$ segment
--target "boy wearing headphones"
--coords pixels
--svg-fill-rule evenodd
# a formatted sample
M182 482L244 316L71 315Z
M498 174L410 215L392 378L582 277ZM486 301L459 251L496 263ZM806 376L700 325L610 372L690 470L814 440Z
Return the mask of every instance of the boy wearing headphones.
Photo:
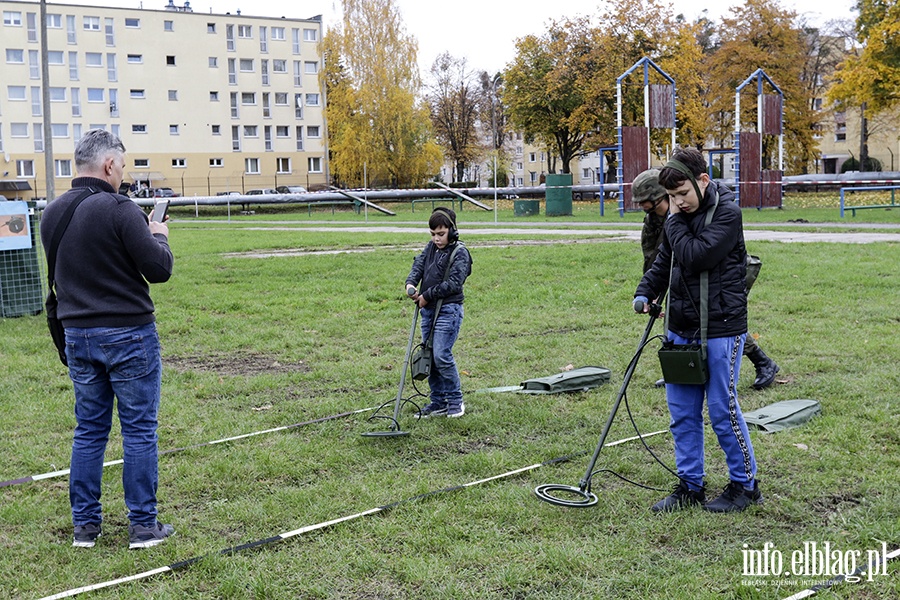
M438 206L429 217L431 240L415 259L406 282L406 292L421 309L421 327L423 339L427 339L433 327L433 367L428 378L430 390L430 402L417 413L417 419L435 416L462 417L465 412L458 369L451 350L458 337L463 318L464 284L471 271L472 259L464 244L458 240L455 211ZM457 251L448 270L448 262L457 246ZM439 314L435 314L435 305L441 300ZM415 286L421 282L417 292Z
M712 180L707 173L703 155L693 147L676 150L673 157L658 174L658 182L668 195L670 213L665 222L665 234L657 256L636 289L634 308L647 313L649 300L659 298L668 290L668 339L678 344L700 343L703 312L708 312L707 361L708 381L703 385L666 383L666 390L679 482L672 493L651 507L652 512L670 512L698 504L711 513L737 512L764 501L756 479L757 465L747 426L738 403L737 386L747 328L746 257L742 228L742 215L729 188ZM705 399L712 428L725 455L730 481L720 496L706 503L705 489L703 404Z

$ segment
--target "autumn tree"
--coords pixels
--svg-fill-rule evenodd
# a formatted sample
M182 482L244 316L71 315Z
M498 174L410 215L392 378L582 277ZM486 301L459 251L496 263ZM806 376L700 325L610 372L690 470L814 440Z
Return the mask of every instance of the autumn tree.
M478 119L479 99L479 87L474 73L468 69L465 58L455 58L446 52L437 57L430 70L432 82L430 86L428 97L431 113L431 121L437 140L445 148L445 154L454 164L454 181L463 181L466 167L478 156L480 150L477 138L476 123Z
M868 132L868 113L875 114L892 109L900 104L900 24L900 2L896 0L859 0L856 6L859 13L856 23L857 40L861 45L857 52L850 53L840 66L835 76L835 83L829 90L828 99L837 105L858 107L860 111L860 150L859 163L862 170L870 169L867 144Z
M432 134L428 107L417 100L421 85L416 59L417 43L405 30L398 10L392 0L343 0L343 20L340 28L328 32L322 42L326 65L321 75L327 94L326 115L332 173L345 186L363 185L365 170L370 181L397 186L421 184L439 171L442 156Z
M562 161L562 173L569 173L569 163L582 152L585 141L595 130L599 121L598 112L587 106L587 83L595 67L593 49L594 32L586 18L576 18L551 23L546 33L541 37L530 35L516 41L517 54L504 73L505 86L501 97L507 108L511 126L523 132L526 138L555 150Z
M807 46L803 31L794 26L795 12L782 9L776 0L745 0L744 4L730 8L730 15L722 19L721 44L709 60L706 72L710 82L710 105L717 117L714 131L717 142L724 145L734 130L734 90L760 67L784 93L784 147L789 171L802 172L806 169L807 159L815 149L814 131L816 116L809 103L803 75ZM756 123L756 102L742 102L741 123Z

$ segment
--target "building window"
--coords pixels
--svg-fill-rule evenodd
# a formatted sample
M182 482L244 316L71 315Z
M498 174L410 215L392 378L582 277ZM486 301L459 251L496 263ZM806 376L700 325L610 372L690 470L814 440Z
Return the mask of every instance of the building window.
M31 87L32 116L42 116L42 104L41 87Z
M219 168L223 167L223 159L221 158L210 158L209 161L209 167L214 168Z
M321 157L308 157L308 173L322 173L322 161Z
M239 68L241 72L253 72L254 68L254 63L253 59L247 59L241 58L239 64Z
M139 134L143 134L147 133L147 124L133 124L131 128L132 133Z
M166 58L166 64L170 66L174 66L176 64L174 55L167 55Z
M125 28L140 28L140 18L125 18Z
M273 150L272 145L271 126L266 125L264 128L264 137L265 151L269 152Z
M292 172L291 167L291 161L290 157L280 157L276 159L276 165L277 173L283 174L287 174Z
M149 159L134 159L134 167L137 168L149 168Z
M142 54L127 54L127 62L130 64L142 64L143 62L142 58Z
M214 135L221 135L220 125L216 124L212 125L211 126L211 134Z
M216 33L216 24L214 23L207 23L207 33L214 34Z
M318 29L303 29L303 37L304 41L309 42L318 42Z
M260 174L259 165L259 158L245 158L245 174Z
M277 106L288 106L288 94L283 92L276 92L274 95L274 104Z
M71 90L72 116L75 117L80 117L81 115L80 93L80 89L72 87Z
M29 73L30 79L40 79L40 62L37 50L28 50Z
M68 52L69 58L69 77L71 81L76 81L79 79L78 70L78 53L74 51Z
M295 102L295 119L303 119L303 105L302 94L295 94L294 100Z
M24 64L25 57L25 53L23 49L6 49L6 62L10 64Z
M227 51L235 51L234 30L233 25L228 24L226 27L226 45Z
M72 177L71 160L67 159L58 159L54 160L55 172L55 176L61 178L68 178Z
M26 101L26 86L8 86L8 99L11 101Z
M255 125L245 125L243 128L243 135L246 139L246 137L254 138L258 137L258 127Z
M263 118L271 118L270 101L270 93L262 93L262 100Z
M170 123L169 128L170 135L179 135L179 125L177 124L171 124ZM175 166L174 163L174 159L173 162L173 166Z
M218 102L219 100L219 92L217 91L211 91L209 94L209 100L212 102Z
M62 19L60 14L47 14L46 22L47 28L54 29L62 29Z
M62 87L50 87L49 92L49 98L51 102L65 102L67 99L67 92L66 88ZM34 88L39 90L41 88Z
M48 63L51 65L64 65L64 55L63 51L48 51Z
M276 138L290 138L290 127L282 125L283 126L276 126Z
M164 31L170 32L174 31L174 25L173 21L169 20L164 20Z
M67 44L73 45L77 43L77 36L76 19L75 15L66 15Z
M135 99L142 99L146 98L144 89L131 89L129 94L130 98Z
M117 82L117 68L116 55L112 53L107 53L107 60L108 82Z
M261 70L261 84L265 86L269 86L268 60L260 60Z
M302 82L301 61L293 61L294 69L293 67L294 83L294 87L302 87Z
M318 62L312 61L304 61L304 72L308 74L318 74Z
M241 103L245 105L256 105L256 92L241 92Z
M85 62L86 66L91 67L102 67L102 53L88 52L85 55Z
M111 117L119 117L118 100L118 90L114 88L109 88L109 108Z
M176 90L168 90L168 100L171 101L177 101L178 99L178 91Z
M100 31L100 18L98 17L85 16L83 19L83 29L91 31Z
M231 131L232 129L232 149L236 152L240 152L241 148L240 133L239 134L240 129L239 126L232 126Z
M28 138L28 123L10 123L10 133L11 137L16 138Z
M34 145L34 152L38 153L40 152L44 152L44 148L43 133L42 123L33 123Z
M230 92L230 98L231 118L235 119L239 118L239 110L237 92Z
M296 147L297 151L303 151L304 147L303 140L303 126L296 126Z
M78 123L73 124L73 140L76 142L82 138L82 124Z
M173 168L186 168L186 159L184 158L173 158L171 162Z
M529 162L535 162L536 160L536 153L532 152L530 153L529 154Z
M319 106L319 94L315 93L316 94L305 94L305 104L308 106Z
M264 26L259 26L260 50L261 53L267 53L268 49L267 34L267 28Z
M209 68L218 68L218 58L216 57L209 57L208 60L208 64Z
M20 27L22 24L21 16L21 12L15 11L3 11L3 21L4 25L9 26L16 26Z
M34 178L34 164L32 160L16 160L17 173L17 177L22 178Z
M276 40L281 41L285 40L285 27L271 27L271 38L274 42Z
M293 27L292 32L292 54L296 55L300 54L300 36L299 29Z
M114 29L114 20L111 18L105 18L105 26L104 24L106 46L110 47L115 46Z
M312 138L320 138L320 126L307 126L307 137Z
M51 126L51 134L53 138L69 138L69 128L68 123L52 123Z
M238 25L238 38L252 38L252 26L248 25Z
M274 73L287 73L287 61L282 59L274 59L273 62L273 69L272 69Z
M236 66L236 61L232 58L228 58L228 81L229 85L237 85Z

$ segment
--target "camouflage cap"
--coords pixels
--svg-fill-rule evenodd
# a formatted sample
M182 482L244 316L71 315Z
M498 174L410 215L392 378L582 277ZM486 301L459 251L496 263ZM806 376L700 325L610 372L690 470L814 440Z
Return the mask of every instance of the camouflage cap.
M667 196L667 191L659 183L658 178L660 171L657 169L650 169L644 171L635 177L632 184L632 195L633 201L637 203L646 202L654 202L663 197Z

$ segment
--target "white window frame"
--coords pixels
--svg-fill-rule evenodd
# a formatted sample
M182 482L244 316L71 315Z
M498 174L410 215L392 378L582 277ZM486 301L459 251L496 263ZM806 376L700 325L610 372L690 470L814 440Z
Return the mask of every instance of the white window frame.
M322 162L323 162L321 157L308 157L308 173L322 173Z
M125 28L140 28L140 18L126 17L125 20Z
M142 135L147 133L147 124L132 124L131 129L131 134L137 134Z
M101 31L100 22L100 16L83 16L83 29L87 31Z
M223 160L224 159L215 157L209 159L209 167L212 168L223 168L224 164L223 165Z
M54 164L55 178L72 178L72 161L69 159L55 159Z
M29 179L35 178L34 161L30 159L24 159L20 160L16 160L16 170L18 178Z
M186 168L186 158L172 158L171 162L172 164L172 168Z
M260 174L260 159L255 157L246 157L245 160L245 174L251 175L256 173L256 175Z

